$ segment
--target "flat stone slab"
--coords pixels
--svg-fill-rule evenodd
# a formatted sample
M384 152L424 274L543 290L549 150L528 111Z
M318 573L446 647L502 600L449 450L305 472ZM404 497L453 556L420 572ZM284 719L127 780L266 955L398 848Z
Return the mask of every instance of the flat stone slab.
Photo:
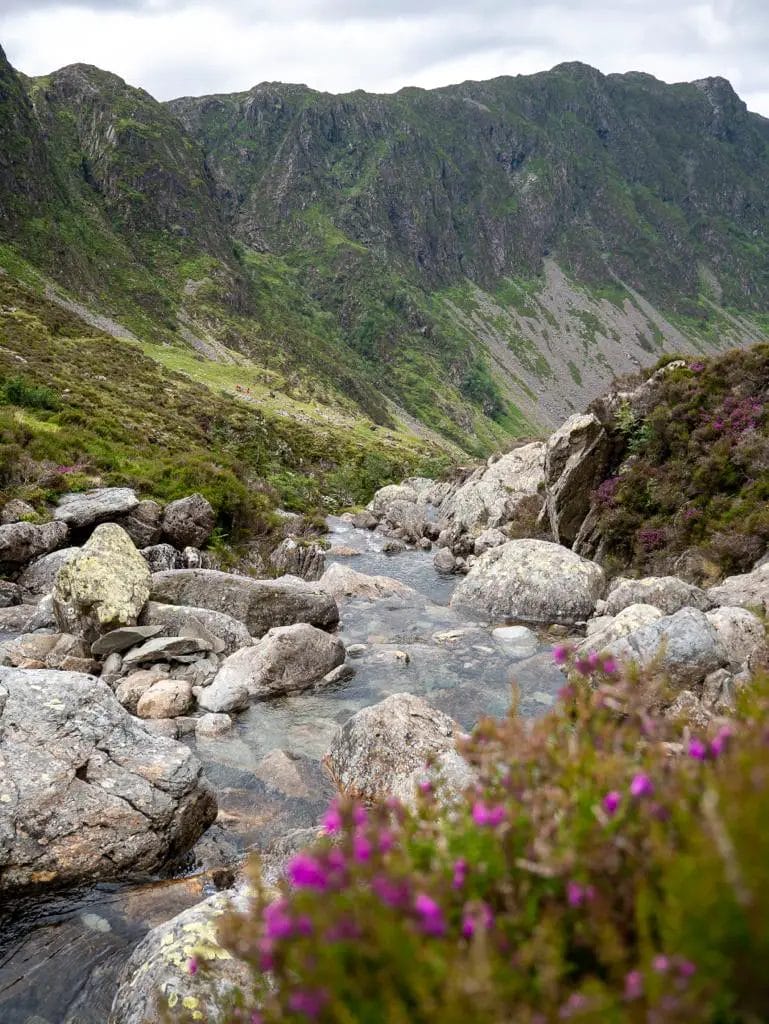
M158 635L163 629L163 625L149 625L145 626L124 627L114 630L102 636L91 645L91 653L98 657L105 657L112 653L119 653L137 645L142 641L147 640Z
M126 654L123 661L124 666L132 666L156 661L185 659L189 656L205 654L211 650L211 644L206 641L196 637L154 637Z
M61 496L54 514L54 519L63 522L72 528L79 529L105 521L112 517L131 511L139 505L139 501L134 491L129 488L98 488L80 493L69 493Z

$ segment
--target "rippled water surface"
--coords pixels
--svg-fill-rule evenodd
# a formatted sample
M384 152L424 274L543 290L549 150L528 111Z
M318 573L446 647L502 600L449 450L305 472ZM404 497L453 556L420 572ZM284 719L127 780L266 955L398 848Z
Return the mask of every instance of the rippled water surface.
M234 730L222 738L192 742L218 795L219 831L234 848L263 847L292 829L314 825L332 792L319 762L339 726L358 710L402 690L421 695L469 729L484 714L502 715L508 709L513 682L518 686L522 714L539 715L552 703L562 682L545 642L498 642L490 626L474 623L448 607L457 579L435 573L430 552L410 551L391 556L381 553L383 538L333 517L329 522L331 544L357 549L356 557L328 555L361 573L390 576L414 589L414 595L371 602L355 599L342 602L340 634L346 645L363 645L353 661L355 677L338 685L257 704L238 717ZM0 1024L104 1024L122 963L145 931L203 898L209 885L206 875L162 882L146 880L131 885L101 886L0 909Z

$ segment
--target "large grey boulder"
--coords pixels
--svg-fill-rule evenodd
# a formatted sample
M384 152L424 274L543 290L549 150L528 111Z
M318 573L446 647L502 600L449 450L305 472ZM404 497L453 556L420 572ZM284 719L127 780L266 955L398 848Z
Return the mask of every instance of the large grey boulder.
M392 796L407 804L413 803L418 782L430 775L441 775L447 795L460 791L472 781L472 771L456 750L456 740L461 733L459 726L451 718L427 704L422 698L406 693L398 693L353 715L337 734L322 762L341 792L371 803ZM436 761L434 768L428 772L427 759Z
M224 712L244 709L252 701L307 689L345 661L345 648L340 639L305 623L273 628L253 646L244 648L229 656L220 668L211 685L202 692L199 699L199 705L207 711Z
M590 507L591 494L604 477L610 455L611 445L607 432L595 414L577 414L570 417L547 441L545 460L545 477L546 499L544 513L556 541L571 545L575 540Z
M56 576L59 570L73 559L80 552L80 547L65 547L42 556L36 559L26 566L17 579L20 586L28 593L35 596L42 596L52 592Z
M123 529L115 524L107 523L96 527L92 535L76 556L61 568L57 575L53 592L54 613L62 631L78 634L93 643L100 635L123 626L135 625L150 592L151 575L145 561Z
M230 909L245 911L248 906L246 889L218 893L150 931L136 947L121 973L108 1024L167 1024L170 1014L197 1012L206 1024L219 1024L230 1018L225 1007L236 993L241 993L249 1006L253 1003L253 980L249 967L220 945L218 934L220 918ZM189 971L189 963L194 959L200 968L193 974Z
M364 574L339 563L332 563L325 572L318 584L319 588L330 595L338 602L346 598L360 598L368 600L378 600L393 597L408 599L418 599L419 595L414 589L401 582L386 576Z
M610 585L605 604L605 614L615 616L630 605L640 604L653 605L666 615L671 615L685 607L692 607L704 612L713 607L714 602L705 591L674 576L650 577L640 579L618 578Z
M22 604L23 594L21 587L17 584L7 580L0 579L0 608L8 608Z
M293 537L287 537L270 553L269 560L272 566L280 573L293 575L309 581L319 580L325 568L325 554L323 549L317 544L298 543Z
M157 573L152 576L152 600L162 603L202 607L228 614L243 622L252 636L259 637L275 626L306 622L321 628L333 628L340 621L336 603L330 595L306 582L294 577L283 577L273 580L259 580L212 570L190 569Z
M0 893L31 886L56 886L117 878L130 872L157 870L164 862L190 848L216 816L216 800L197 760L184 745L151 736L122 708L107 686L93 677L70 672L0 669Z
M5 504L0 512L0 525L5 525L12 524L23 521L33 521L37 518L37 514L33 506L26 502L20 499L12 499Z
M747 666L753 669L764 663L767 656L767 638L765 625L756 615L746 608L723 606L708 612L706 617L715 630L724 652L727 667L736 672Z
M714 626L703 612L693 608L684 608L670 616L665 616L611 643L605 650L619 660L635 662L644 669L654 664L676 685L683 688L699 683L711 672L721 667L728 660Z
M183 568L182 555L172 544L162 543L141 548L140 552L145 559L152 573Z
M389 503L382 513L381 518L381 528L386 531L400 530L402 538L411 543L415 543L421 539L424 533L426 524L424 507L415 502L398 499Z
M160 505L152 500L142 500L131 511L115 519L126 531L133 541L137 548L141 549L159 544L162 533L162 525L163 511Z
M230 654L242 647L252 645L253 639L245 625L237 619L223 612L215 611L206 608L164 604L150 600L145 606L139 620L141 624L162 626L165 635L196 635L212 643L212 649L219 653Z
M378 490L367 506L367 510L379 518L385 513L388 507L395 501L416 502L418 497L416 490L407 484L388 485Z
M538 540L524 539L512 541L490 550L479 557L455 591L451 601L452 607L463 608L488 620L512 619L531 624L572 624L590 618L605 585L604 571L597 565L554 543Z
M723 580L721 584L709 588L706 592L714 605L755 609L764 614L769 613L769 563L749 573L732 576Z
M136 714L143 719L164 719L175 718L186 714L193 709L195 703L190 684L183 680L164 679L157 682L150 687L138 698Z
M60 547L66 542L69 533L67 525L59 521L39 525L27 522L18 522L11 524L0 526L0 567L4 566L13 569Z
M176 547L182 549L189 546L199 548L204 546L210 538L215 524L215 516L212 506L202 495L196 493L187 497L170 502L164 510L162 521L162 533Z
M615 641L663 617L663 613L657 608L651 605L638 603L630 605L614 616L604 616L591 620L587 625L587 637L576 646L582 651L589 650L601 651Z
M59 498L53 519L64 523L73 530L81 530L115 518L136 508L140 503L133 489L122 487L114 488L99 488L80 493L67 493Z

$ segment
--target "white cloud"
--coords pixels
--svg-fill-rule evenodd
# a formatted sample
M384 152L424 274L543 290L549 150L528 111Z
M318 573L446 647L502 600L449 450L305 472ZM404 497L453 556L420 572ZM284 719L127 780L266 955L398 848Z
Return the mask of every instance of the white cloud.
M261 81L301 82L326 91L391 91L406 85L433 87L471 78L478 79L543 70L563 60L581 60L609 72L641 69L670 82L715 75L727 76L752 108L769 115L769 73L764 55L769 51L769 10L763 0L685 0L679 4L654 0L479 0L471 6L462 0L273 0L82 0L77 4L60 0L0 0L0 37L14 66L34 76L80 60L111 70L163 100L179 95L244 90Z

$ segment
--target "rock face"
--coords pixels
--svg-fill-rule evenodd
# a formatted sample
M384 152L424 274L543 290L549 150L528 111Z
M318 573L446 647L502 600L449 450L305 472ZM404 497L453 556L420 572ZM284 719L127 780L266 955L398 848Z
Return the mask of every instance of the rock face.
M728 577L719 585L709 588L706 593L715 605L722 606L737 606L751 609L755 608L765 613L769 613L769 563L749 573Z
M767 645L766 632L763 622L754 614L745 608L724 606L708 612L706 617L715 630L725 656L727 667L734 671L738 671L745 667L756 668L765 662L767 654Z
M270 562L276 570L282 574L294 575L309 581L318 580L323 574L325 567L325 554L322 548L316 544L300 544L294 539L289 537L283 540L279 546L270 554Z
M245 897L234 890L212 896L149 932L136 948L123 969L109 1019L109 1024L165 1024L170 1005L172 1014L181 1008L196 1010L208 1024L217 1024L225 1018L223 1007L231 995L240 990L249 1001L252 985L249 969L218 944L218 920L231 905L238 909L245 909ZM188 964L193 956L203 968L193 976L189 973Z
M132 511L140 504L134 491L129 488L98 488L86 492L65 494L59 499L57 508L54 513L54 519L64 523L73 530L81 530L106 521Z
M705 591L674 576L637 579L619 578L613 582L608 592L605 603L605 614L615 616L630 605L640 604L653 605L666 615L671 615L685 607L692 607L702 611L712 608L714 603Z
M436 770L443 775L447 792L457 792L473 780L469 767L455 750L455 741L460 732L459 726L445 714L433 708L422 699L407 693L399 693L356 713L337 734L323 762L340 791L369 802L393 796L407 803L413 802L417 782L429 775L426 765L429 758L436 758Z
M364 574L338 563L333 563L325 572L319 583L319 587L338 601L348 598L362 598L368 600L377 600L390 597L414 598L419 596L416 591L401 582L385 576Z
M340 619L336 603L329 594L294 577L284 577L274 580L259 580L231 575L213 570L193 569L171 571L153 574L151 598L157 602L202 607L228 614L243 622L252 636L259 637L275 626L306 622L321 628L334 628Z
M0 567L5 566L15 568L50 552L64 544L68 536L68 527L63 522L55 522L38 525L27 522L18 522L11 524L0 526Z
M60 568L70 562L81 549L77 547L66 547L42 556L27 565L18 578L19 585L27 592L32 595L41 596L52 592L56 576Z
M603 478L610 452L610 444L607 432L594 414L578 415L571 416L548 440L545 458L546 514L555 540L568 545L573 543L589 510L591 493Z
M195 635L212 643L212 648L218 653L230 654L242 647L252 644L254 640L243 623L229 615L206 608L170 605L149 601L145 607L140 618L140 624L162 626L168 635Z
M534 624L572 624L589 618L605 585L604 573L599 566L580 557L562 546L545 541L524 539L512 541L490 550L478 558L452 597L451 606L467 609L490 620L512 619Z
M151 575L148 566L123 529L115 524L99 525L76 556L59 570L54 587L53 596L56 619L63 631L80 634L90 641L94 641L101 635L122 626L135 625L150 592Z
M152 737L125 712L108 688L93 677L69 672L0 669L0 892L36 885L55 886L117 877L129 871L151 871L191 847L216 816L216 801L197 761L186 746Z
M702 611L691 608L684 608L670 616L666 616L625 636L609 645L605 650L618 659L638 662L641 667L648 667L656 658L661 671L669 676L672 682L682 688L702 681L706 675L722 666L725 660L725 654L714 626Z
M215 517L212 505L201 495L196 493L185 498L170 502L165 508L162 519L162 532L169 542L180 549L190 546L199 548L204 546L210 538L215 524Z
M273 628L253 646L244 648L227 658L209 687L200 695L199 702L201 707L212 712L225 712L246 708L251 701L306 689L345 661L345 649L341 640L305 623Z

